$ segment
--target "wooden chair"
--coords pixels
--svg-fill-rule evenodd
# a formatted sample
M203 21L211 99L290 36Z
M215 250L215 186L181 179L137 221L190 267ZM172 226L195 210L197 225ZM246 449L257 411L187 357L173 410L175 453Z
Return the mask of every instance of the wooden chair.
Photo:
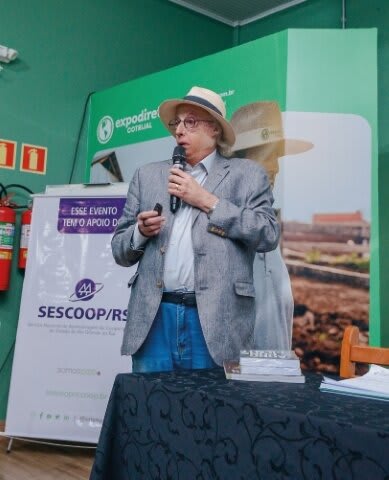
M357 362L362 363L384 365L389 365L389 348L372 347L359 344L359 328L355 326L347 326L344 332L341 349L340 366L340 376L346 378L355 377L355 368Z

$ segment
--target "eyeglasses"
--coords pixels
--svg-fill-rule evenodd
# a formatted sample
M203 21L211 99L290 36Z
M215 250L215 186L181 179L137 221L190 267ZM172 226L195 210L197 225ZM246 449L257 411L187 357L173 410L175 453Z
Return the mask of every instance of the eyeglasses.
M174 132L175 133L178 127L181 123L182 122L183 123L186 130L193 130L198 126L199 122L212 123L215 121L211 120L200 119L193 117L186 117L186 118L182 120L178 118L171 120L168 124L170 131Z

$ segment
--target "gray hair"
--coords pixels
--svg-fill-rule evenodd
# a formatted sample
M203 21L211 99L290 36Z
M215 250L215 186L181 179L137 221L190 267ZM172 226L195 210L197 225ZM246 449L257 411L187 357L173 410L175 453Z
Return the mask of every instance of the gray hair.
M223 131L222 127L221 126L218 122L214 122L218 129L218 132L216 140L216 147L218 152L223 156L228 157L232 156L232 151L230 146L222 139Z

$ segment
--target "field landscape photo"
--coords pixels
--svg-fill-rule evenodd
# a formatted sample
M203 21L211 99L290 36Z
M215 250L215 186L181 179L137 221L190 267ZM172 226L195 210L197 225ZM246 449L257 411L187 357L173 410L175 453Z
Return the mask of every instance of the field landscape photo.
M302 138L315 144L311 150L300 155L287 156L280 159L280 171L275 190L276 204L281 208L282 230L282 251L291 279L295 306L294 311L292 346L300 357L303 369L338 374L341 342L346 325L357 325L360 330L360 341L368 344L369 326L369 271L370 249L370 186L371 148L370 127L364 119L355 115L288 112L284 115L285 137L290 138Z

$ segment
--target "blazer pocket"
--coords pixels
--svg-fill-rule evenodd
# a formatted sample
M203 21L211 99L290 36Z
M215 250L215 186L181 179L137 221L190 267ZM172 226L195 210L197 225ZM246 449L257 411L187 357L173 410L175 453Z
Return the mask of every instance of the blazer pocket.
M138 271L129 279L128 284L128 288L132 287L132 286L136 281L138 277L139 273Z
M255 289L253 284L252 283L244 282L235 282L234 285L235 293L238 295L242 296L246 296L255 298Z

